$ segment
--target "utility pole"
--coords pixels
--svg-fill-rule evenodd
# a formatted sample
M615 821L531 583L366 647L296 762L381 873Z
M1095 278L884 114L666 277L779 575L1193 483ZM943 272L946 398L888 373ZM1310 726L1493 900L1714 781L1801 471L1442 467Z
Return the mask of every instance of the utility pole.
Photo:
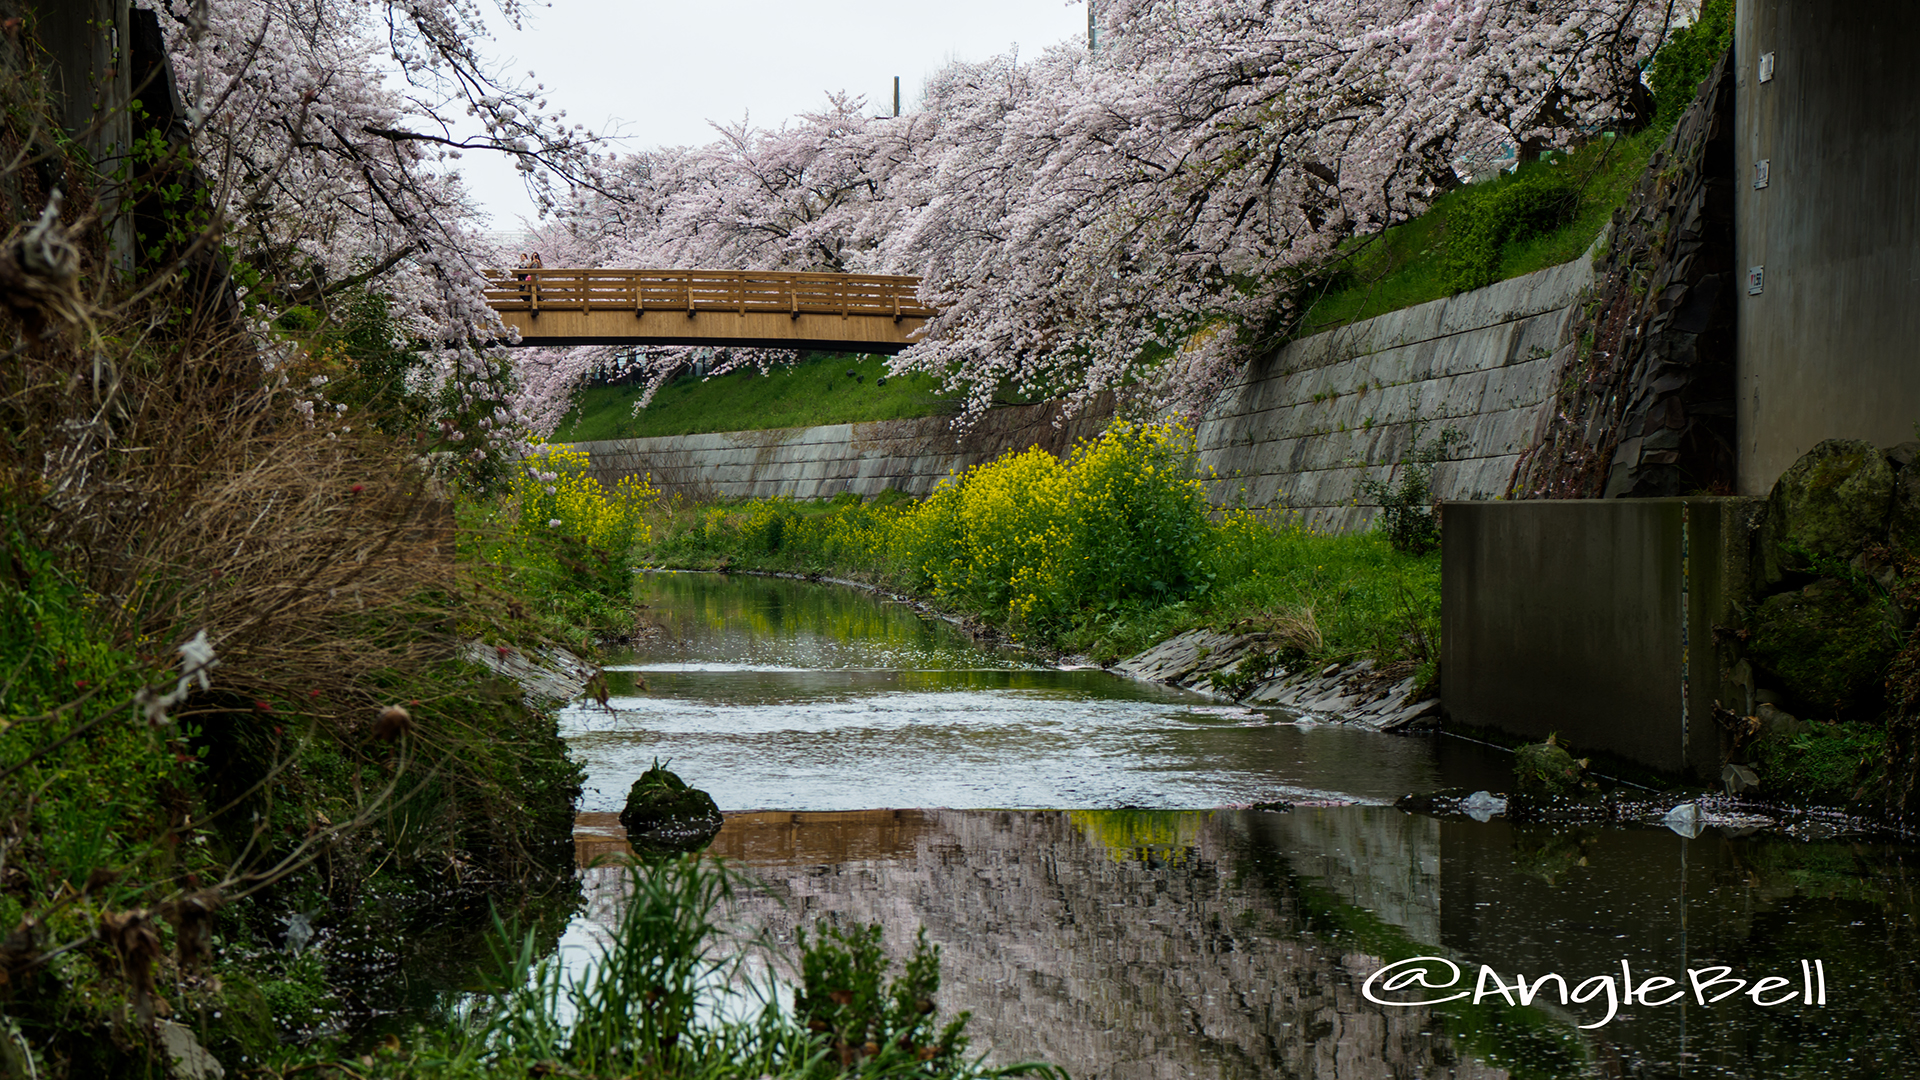
M901 114L900 77L897 75L893 77L893 116L898 118Z

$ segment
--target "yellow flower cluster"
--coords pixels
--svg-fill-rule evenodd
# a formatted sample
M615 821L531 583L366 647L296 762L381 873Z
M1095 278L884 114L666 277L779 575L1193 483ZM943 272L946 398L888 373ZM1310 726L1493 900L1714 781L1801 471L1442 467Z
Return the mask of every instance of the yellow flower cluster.
M1267 524L1249 513L1228 511L1216 524L1189 430L1176 423L1120 423L1093 439L1080 442L1063 460L1035 447L950 476L923 501L865 504L846 495L825 506L773 499L703 510L692 530L676 539L706 551L774 557L796 567L864 568L904 578L907 587L974 609L1003 615L1017 631L1042 630L1089 609L1103 611L1131 602L1159 603L1196 596L1210 589L1222 543L1243 547L1270 535Z
M518 511L513 515L516 530L530 537L565 535L611 552L625 553L634 543L645 543L651 536L644 514L660 499L660 492L644 478L628 476L609 486L589 473L589 454L562 445L541 447L523 459L512 479L512 500Z
M1098 438L1078 444L1064 462L1037 448L984 464L946 482L897 525L893 552L923 586L938 595L1004 610L1016 625L1062 616L1072 610L1138 598L1162 599L1204 588L1203 558L1209 509L1205 488L1195 469L1191 431L1176 423L1134 424L1115 423Z

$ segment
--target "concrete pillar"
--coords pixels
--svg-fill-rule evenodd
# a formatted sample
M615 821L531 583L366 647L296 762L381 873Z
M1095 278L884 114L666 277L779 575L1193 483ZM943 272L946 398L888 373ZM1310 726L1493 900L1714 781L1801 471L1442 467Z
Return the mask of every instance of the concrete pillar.
M83 147L97 175L96 194L111 217L111 204L118 201L115 174L122 170L133 139L132 117L128 107L132 94L128 51L131 45L129 0L32 0L34 35L50 60L47 77L65 130ZM118 263L125 267L131 255L131 219L126 215L116 215L109 226L109 240Z
M1750 538L1762 503L1751 498L1680 498L1443 503L1441 698L1450 722L1538 741L1555 732L1575 754L1604 753L1664 772L1716 783L1722 759L1715 703L1745 708L1721 668L1717 629L1736 625L1748 595Z
M1743 494L1763 495L1793 461L1824 438L1858 438L1886 446L1913 439L1920 416L1920 5L1907 0L1738 0L1736 27L1736 266L1742 273L1738 337L1738 486Z

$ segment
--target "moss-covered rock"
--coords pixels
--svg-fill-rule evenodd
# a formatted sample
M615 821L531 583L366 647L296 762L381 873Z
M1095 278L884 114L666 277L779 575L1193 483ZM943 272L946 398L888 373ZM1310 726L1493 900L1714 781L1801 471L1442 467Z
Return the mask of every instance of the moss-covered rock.
M1899 645L1887 605L1864 586L1828 577L1796 591L1769 596L1752 615L1749 657L1798 699L1818 709L1844 713L1879 702L1884 673Z
M1887 537L1893 545L1915 555L1920 555L1920 460L1915 460L1920 454L1920 443L1908 443L1889 451L1888 457L1897 465Z
M1557 744L1557 736L1550 734L1545 743L1525 745L1515 752L1514 767L1516 790L1523 795L1540 796L1564 796L1579 793L1587 787L1583 774L1588 762L1584 759L1575 759L1562 747Z
M269 1060L280 1044L279 1032L268 1000L250 974L237 964L224 969L220 974L218 999L197 1012L199 1016L213 1018L205 1032L207 1048L215 1057L233 1071L249 1071Z
M1835 805L1854 804L1879 786L1885 766L1887 732L1877 724L1859 723L1818 724L1792 735L1765 732L1752 746L1753 759L1768 791L1809 803Z
M1845 563L1884 535L1894 495L1894 473L1884 453L1865 440L1825 440L1806 453L1778 479L1769 497L1766 563L1770 578L1782 571L1804 571L1825 560Z
M723 824L723 818L710 794L693 788L657 762L632 785L620 819L636 852L642 854L660 854L700 850L708 844Z

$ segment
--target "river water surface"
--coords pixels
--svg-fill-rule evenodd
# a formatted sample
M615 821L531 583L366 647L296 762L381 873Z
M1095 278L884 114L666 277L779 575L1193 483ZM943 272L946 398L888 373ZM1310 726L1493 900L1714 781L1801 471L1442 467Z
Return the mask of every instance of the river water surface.
M942 1013L971 1010L974 1046L995 1061L1050 1060L1079 1077L1920 1077L1920 972L1911 848L1873 839L1821 839L1712 827L1692 839L1661 827L1533 827L1406 814L1389 805L1399 795L1448 787L1503 788L1506 755L1458 738L1390 736L1235 706L1090 670L1063 670L973 644L951 626L843 587L754 578L659 573L642 584L655 634L609 667L610 707L575 705L563 716L566 738L590 777L576 834L589 899L562 946L587 957L620 907L622 874L597 862L626 848L616 817L630 783L657 758L716 798L728 821L711 850L750 875L735 915L781 940L818 922L882 922L891 952L904 956L920 926L943 951ZM1245 808L1275 799L1294 805L1284 813ZM1528 1004L1512 986L1521 976L1536 992Z

